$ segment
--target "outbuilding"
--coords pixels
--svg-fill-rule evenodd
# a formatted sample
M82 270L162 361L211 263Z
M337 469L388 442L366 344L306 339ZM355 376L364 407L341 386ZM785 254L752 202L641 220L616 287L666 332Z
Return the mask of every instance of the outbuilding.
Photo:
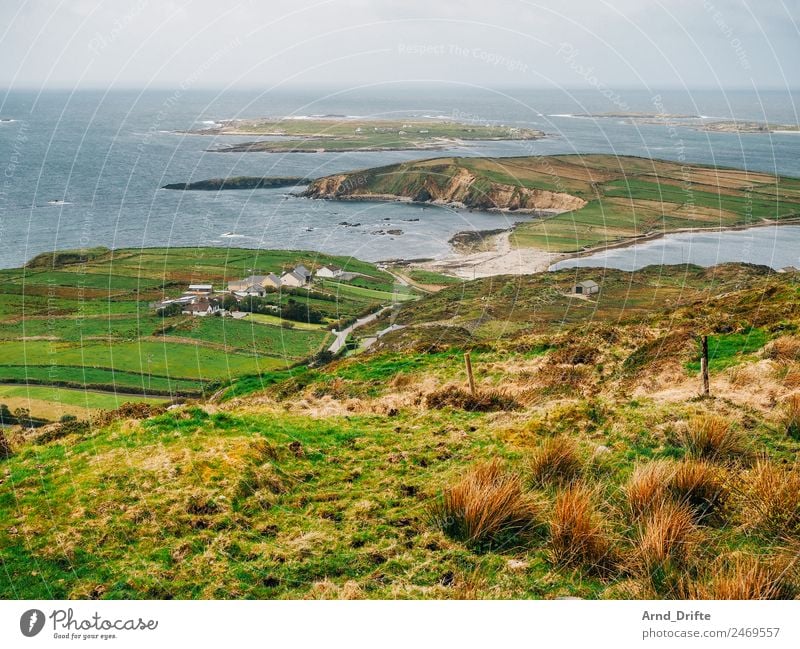
M591 280L586 280L575 284L573 291L576 294L585 295L589 295L596 294L600 292L600 286L595 282Z

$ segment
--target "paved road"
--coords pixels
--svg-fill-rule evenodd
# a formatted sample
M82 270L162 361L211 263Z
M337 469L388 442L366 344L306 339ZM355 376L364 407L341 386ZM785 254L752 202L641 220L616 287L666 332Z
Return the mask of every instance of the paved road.
M378 318L383 312L392 308L391 306L386 306L375 312L357 320L351 325L335 334L336 338L335 339L328 349L331 353L337 353L342 349L346 342L349 335L356 329L372 322Z

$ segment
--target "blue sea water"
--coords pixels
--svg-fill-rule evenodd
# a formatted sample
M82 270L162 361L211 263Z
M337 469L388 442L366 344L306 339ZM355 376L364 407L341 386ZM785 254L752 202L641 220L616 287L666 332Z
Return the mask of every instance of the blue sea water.
M392 85L341 92L320 89L218 92L206 90L14 91L0 95L0 267L15 267L42 251L97 245L116 247L209 245L316 250L372 260L445 256L449 251L448 239L457 231L508 227L520 217L391 203L336 203L298 198L286 189L215 192L184 192L159 189L163 184L235 175L317 176L422 157L418 151L291 154L208 152L217 145L253 138L207 137L179 133L222 119L268 116L337 115L381 117L428 116L533 127L546 131L548 138L531 142L483 142L442 152L425 152L424 157L444 155L524 155L603 152L723 165L800 177L800 134L753 135L697 132L681 125L681 119L669 124L631 124L616 118L584 118L580 114L625 111L658 112L798 124L797 95L778 91L621 91L609 100L595 90L483 89L428 84L410 87ZM762 264L800 246L800 228L786 229L783 236L772 238L756 261ZM676 253L656 253L664 263L681 263ZM375 233L390 227L404 231L400 236ZM356 228L337 225L344 221L361 224ZM618 254L630 258L631 247Z

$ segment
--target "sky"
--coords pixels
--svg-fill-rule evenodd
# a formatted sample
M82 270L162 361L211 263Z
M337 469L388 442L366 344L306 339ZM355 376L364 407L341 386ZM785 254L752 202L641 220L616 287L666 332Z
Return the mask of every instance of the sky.
M793 88L800 86L800 0L263 0L1 0L0 11L0 85L7 88L144 87L264 87L328 85L349 88L365 84L441 80L490 87L506 86L628 88L632 87Z

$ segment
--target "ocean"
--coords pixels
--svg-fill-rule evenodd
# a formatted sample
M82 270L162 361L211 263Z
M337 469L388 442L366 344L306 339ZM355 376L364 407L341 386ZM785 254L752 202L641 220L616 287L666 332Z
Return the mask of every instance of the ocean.
M663 124L631 124L620 118L585 118L580 114L608 112L658 112L798 124L797 93L695 90L620 91L520 89L490 90L464 86L426 84L411 86L390 85L352 90L284 89L263 91L155 90L6 91L0 95L0 268L16 267L40 252L79 247L218 246L314 250L371 260L443 257L451 251L447 240L458 231L509 227L521 217L391 203L341 203L304 199L284 188L249 191L185 192L159 189L165 184L236 175L313 177L418 158L445 155L542 155L558 153L615 153L721 165L800 177L800 133L762 135L702 132ZM223 119L307 115L394 117L427 116L532 127L545 131L549 137L531 142L483 142L439 152L369 152L294 154L208 152L211 147L253 138L199 136L182 133ZM779 237L765 229L758 244L749 245L749 262L774 264L797 260L800 228L785 227ZM651 253L654 263L683 263L687 258L684 239L664 239L669 244ZM607 253L595 262L604 266L630 261L634 247ZM403 234L377 234L389 226ZM693 257L713 262L713 253ZM705 251L722 248L715 239ZM358 227L341 226L341 222L358 223Z

